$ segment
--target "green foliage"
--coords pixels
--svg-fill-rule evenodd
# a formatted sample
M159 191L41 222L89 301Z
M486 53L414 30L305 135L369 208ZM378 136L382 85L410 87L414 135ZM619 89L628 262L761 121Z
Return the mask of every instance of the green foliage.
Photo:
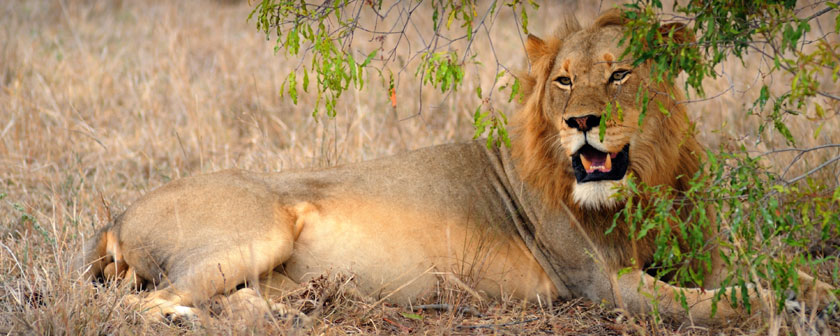
M421 321L425 318L423 316L415 313L400 312L402 313L400 313L403 317L415 320Z
M301 91L309 93L310 75L314 76L315 98L313 117L324 109L329 117L335 116L337 103L342 93L351 88L362 89L369 72L374 73L383 83L387 82L392 105L397 108L393 75L403 70L392 70L389 66L396 58L395 53L403 40L416 9L422 5L430 6L433 35L415 55L402 55L418 62L413 75L424 85L428 85L445 93L457 92L462 84L466 66L483 66L474 60L475 54L471 52L472 43L479 32L488 32L500 9L507 8L517 17L524 32L528 32L528 10L539 8L533 0L521 0L482 2L475 0L426 0L390 4L384 7L382 1L346 0L312 4L305 1L281 0L260 0L248 18L255 21L258 29L266 34L267 39L275 38L275 52L283 52L289 56L297 56L302 60L294 71L287 74L280 91L281 96L288 96L296 105L301 97ZM478 106L475 122L476 136L488 136L488 144L509 144L506 128L507 120L503 113L493 108L491 99L492 93L505 69L497 60L496 69L497 76L489 95ZM368 34L371 40L385 41L385 36L396 35L400 37L389 52L384 46L377 50L361 51L354 49L353 38L358 33ZM396 7L400 7L400 23L389 30L383 30L377 24ZM369 26L359 20L364 10L371 13L375 23ZM520 94L518 82L509 87L511 99ZM466 40L466 47L457 52L452 49L453 43ZM352 53L365 55L358 60Z
M56 242L48 230L40 225L37 219L22 205L18 203L7 202L17 214L17 227L19 232L16 234L21 234L31 229L38 233L43 238L45 242L55 247ZM0 200L3 200L7 195L6 193L0 192Z
M678 191L666 186L647 186L631 179L621 192L628 205L614 218L614 226L624 222L630 227L632 240L655 234L656 248L653 267L657 274L682 285L701 285L705 274L711 268L711 246L719 245L727 252L720 255L729 271L722 286L734 286L729 293L717 292L715 303L725 295L729 304L753 308L746 295L752 285L762 286L774 293L775 308L782 309L788 292L801 286L796 272L826 262L827 258L801 253L809 247L840 235L840 186L830 187L810 175L826 166L831 160L794 179L787 180L762 165L761 157L749 154L744 148L734 151L707 152L705 167L690 179L688 190ZM800 115L817 96L839 103L840 98L820 90L819 79L827 72L836 83L840 69L840 47L829 42L825 36L806 39L813 19L824 14L840 15L837 4L829 2L810 17L798 17L795 1L761 0L746 4L720 0L705 1L701 7L695 2L675 3L673 9L678 16L669 17L685 25L668 25L666 16L661 16L662 4L656 0L638 0L623 6L628 28L622 41L626 46L625 55L638 65L648 62L653 81L671 84L682 71L686 74L685 87L704 97L702 79L717 77L715 67L732 56L742 59L748 53L760 54L771 66L762 75L782 70L792 77L790 88L777 94L765 85L746 114L760 116L759 134L771 127L792 146L796 141L785 120ZM644 117L648 107L648 88L641 88L636 97ZM825 109L818 103L812 103L817 118L825 118ZM615 106L607 105L605 114L609 118L615 114ZM840 33L840 19L835 19L834 34ZM803 153L823 148L818 148L798 150ZM661 105L657 108L667 115L667 110ZM813 132L817 137L822 126ZM676 37L695 36L688 39Z
M803 18L796 16L796 2L788 0L759 0L746 3L735 3L725 0L713 0L705 2L700 6L692 2L675 2L673 10L681 15L681 20L674 21L688 25L663 25L661 0L636 0L624 6L624 14L628 20L625 35L621 42L626 46L624 56L630 56L636 66L650 61L652 78L670 83L682 72L686 73L686 89L691 88L701 96L705 95L702 84L703 78L717 78L715 67L732 56L742 59L748 52L762 54L774 64L766 75L781 70L789 73L794 77L789 90L774 96L762 87L762 98L753 105L752 113L760 114L768 100L773 103L769 113L763 114L765 122L761 127L762 132L769 123L792 145L796 142L783 119L789 115L798 115L809 99L819 95L837 101L840 97L819 90L819 77L826 72L830 72L835 83L840 73L840 46L830 43L825 36L806 41L806 33L811 31L811 20L821 15L832 14L839 18L840 11L836 3L826 2L827 7L816 14ZM818 46L811 53L804 52L802 46L807 43ZM674 36L683 35L696 36L696 41L684 41ZM840 19L835 19L834 33L840 32ZM816 103L815 108L820 116L823 108ZM647 104L640 104L643 110L647 108Z
M421 63L418 67L416 73L422 80L422 84L428 84L445 92L449 90L456 91L458 87L462 82L464 74L463 68L458 62L458 57L456 52L452 51L450 52L427 53L421 54Z
M352 85L359 90L364 86L364 70L376 55L376 50L370 51L362 61L358 61L341 45L342 39L352 36L356 26L352 18L342 18L343 9L350 1L338 1L317 6L307 4L303 2L264 0L259 2L248 18L256 17L257 28L265 33L268 40L274 32L276 39L275 53L283 50L287 55L294 56L312 55L309 67L301 66L302 78L301 86L305 93L309 90L309 72L315 73L317 95L313 116L318 114L319 108L323 108L329 116L334 117L336 104L342 93ZM297 71L288 74L280 90L281 96L287 93L296 105L299 98ZM331 19L337 28L328 25Z
M606 123L611 120L615 118L619 121L623 121L623 109L618 101L615 101L615 106L613 106L613 102L607 102L605 110L604 117L600 119L599 126L599 140L603 142L606 132ZM640 127L641 125L641 121L643 117L640 117Z
M481 88L478 86L476 91L478 98L482 100L483 104L477 107L474 114L474 125L475 127L474 140L484 135L487 137L486 144L488 148L503 145L510 147L510 139L506 127L508 120L506 114L490 105L489 99L483 96ZM520 104L524 98L521 91L521 82L515 77L510 87L510 93L508 99L508 103L516 99ZM499 91L507 90L509 85L505 84L499 87ZM504 76L505 72L501 71L496 76L496 80Z
M450 29L453 23L457 20L462 21L460 27L465 29L467 35L467 39L472 39L474 21L477 15L476 10L476 3L469 0L454 0L450 1L432 1L431 3L433 10L433 30L438 31L442 27L441 22L444 18L439 15L447 12L445 25L446 29Z
M770 173L761 164L760 157L751 157L745 148L733 153L715 153L709 150L705 169L691 179L687 190L680 192L666 186L647 186L630 178L623 191L628 203L616 216L615 223L624 222L629 224L632 239L639 239L655 233L655 261L651 268L661 277L670 277L675 282L683 286L702 285L704 277L711 268L712 246L719 245L730 252L720 254L729 272L722 286L734 286L733 291L748 291L750 284L759 284L774 292L778 309L782 309L789 290L796 291L800 285L796 270L802 267L812 267L831 259L798 253L816 242L825 242L840 234L840 186L832 189L811 180L801 186L780 183L780 177ZM744 301L728 303L742 305L749 310L751 306L745 295L734 295L728 292L730 301L740 297ZM722 292L718 292L716 300L721 299Z
M539 8L539 5L535 1L531 0L527 0L527 7L522 0L513 0L506 4L509 8L510 7L515 13L517 8L520 8L520 13L519 17L520 23L524 33L527 34L529 33L528 26L529 21L527 11L528 6L535 10Z
M488 148L495 146L499 146L503 144L509 147L510 145L510 139L506 129L507 119L506 115L503 112L497 111L498 116L493 115L493 111L486 111L482 112L482 106L479 106L474 113L474 123L475 127L474 140L485 134L487 130L487 139L486 144Z

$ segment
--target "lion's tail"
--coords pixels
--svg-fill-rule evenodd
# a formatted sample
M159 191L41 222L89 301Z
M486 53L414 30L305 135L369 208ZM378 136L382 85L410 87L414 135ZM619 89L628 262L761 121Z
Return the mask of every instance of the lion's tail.
M85 243L82 250L72 261L71 269L79 273L82 279L90 281L100 278L111 278L118 277L123 274L127 266L123 260L120 246L117 239L116 233L113 229L113 225L108 225L95 233L92 238Z

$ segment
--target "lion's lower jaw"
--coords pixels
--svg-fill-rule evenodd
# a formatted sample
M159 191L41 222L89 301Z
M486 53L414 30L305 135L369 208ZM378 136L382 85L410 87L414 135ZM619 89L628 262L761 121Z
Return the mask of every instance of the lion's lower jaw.
M573 198L576 203L583 208L594 210L616 207L621 200L614 196L617 191L617 187L624 185L625 177L620 180L606 180L581 183L576 183L573 190Z

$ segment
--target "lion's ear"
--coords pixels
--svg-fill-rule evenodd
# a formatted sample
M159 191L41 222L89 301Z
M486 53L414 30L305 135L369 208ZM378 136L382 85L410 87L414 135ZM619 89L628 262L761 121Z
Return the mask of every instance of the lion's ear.
M673 34L673 42L684 45L696 42L694 34L684 24L680 23L669 23L663 25L659 27L659 32L663 37L667 37L671 34Z
M522 84L522 92L525 97L529 97L535 90L537 81L543 80L551 69L553 62L553 57L558 52L561 42L558 38L551 38L545 41L533 35L528 34L525 44L525 50L530 63L530 73L521 73L517 75Z
M549 50L548 50L546 42L532 34L528 34L527 39L525 43L525 50L530 63L532 65L536 63L536 61L547 54Z

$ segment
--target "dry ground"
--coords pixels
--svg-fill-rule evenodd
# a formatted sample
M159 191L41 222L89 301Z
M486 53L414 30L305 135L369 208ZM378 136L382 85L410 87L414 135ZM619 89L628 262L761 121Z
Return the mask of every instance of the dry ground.
M401 75L398 82L399 107L393 110L383 85L374 82L363 92L350 91L343 97L335 119L311 118L311 97L296 106L278 96L283 76L299 62L273 53L273 46L246 20L250 4L240 1L10 1L0 2L0 204L0 333L25 334L179 333L189 331L220 333L284 333L296 331L279 317L249 325L221 317L179 326L145 322L120 301L127 289L76 283L65 266L84 238L141 195L175 178L231 167L267 171L355 162L430 145L471 139L471 113L479 102L473 93L477 81L487 90L494 70L469 74L460 94L447 97L425 90L422 97L426 108L417 116L419 86L410 71ZM585 301L558 302L550 309L512 300L476 302L453 288L444 288L443 302L471 309L466 311L411 311L407 308L361 302L343 292L342 279L323 279L311 282L285 300L312 315L318 333L406 333L707 334L709 330L689 328L678 323L656 324L651 319L635 320ZM790 82L785 76L763 77L756 71L764 65L755 57L745 63L731 62L720 69L724 77L707 85L708 96L720 96L690 105L701 139L710 147L743 145L758 152L785 146L778 136L756 134L757 117L745 117L742 108L754 100L761 82ZM520 39L512 15L502 14L492 32L503 63L522 70L525 66ZM790 119L790 126L806 146L840 142L836 112L824 120ZM598 11L597 2L545 6L531 18L531 29L539 34L550 34L562 12L589 19ZM768 330L765 321L750 321L721 330L726 333L762 334ZM818 151L805 158L790 174L818 164L838 152ZM837 166L831 166L819 174L817 182L837 186ZM770 156L766 164L780 170L792 157L779 155ZM516 107L496 100L500 107L512 112ZM488 47L477 42L478 51L488 55ZM825 124L819 136L812 136L818 124ZM784 324L782 332L792 332L794 327Z

